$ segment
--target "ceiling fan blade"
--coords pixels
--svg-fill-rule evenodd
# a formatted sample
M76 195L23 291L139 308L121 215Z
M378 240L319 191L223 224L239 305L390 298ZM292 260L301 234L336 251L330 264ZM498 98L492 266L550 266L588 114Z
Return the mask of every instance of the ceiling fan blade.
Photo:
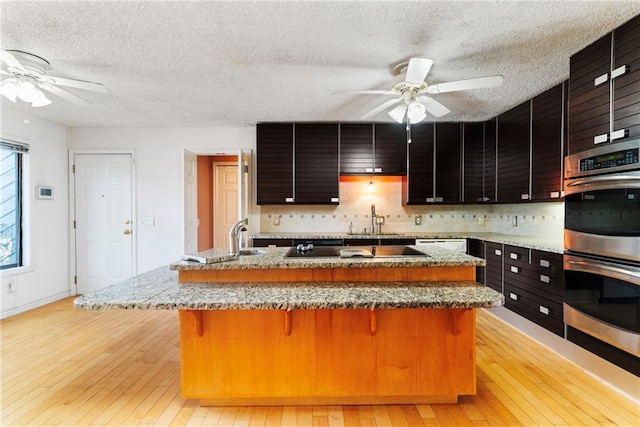
M410 83L419 84L423 83L429 71L433 64L432 60L424 58L411 58L409 61L408 67L406 72L405 81Z
M362 116L361 119L366 119L376 115L377 114L392 106L401 101L402 101L402 97L394 99L385 102Z
M362 94L385 95L396 95L399 93L391 90L337 90L339 91L334 91L334 93L341 93Z
M25 70L22 64L9 52L4 50L0 50L0 59L1 59L8 64L7 65L11 67L21 71L25 71Z
M39 80L46 83L56 84L57 85L76 88L98 92L104 93L108 93L106 87L100 83L93 82L80 80L63 78L59 77L49 76L42 76Z
M408 108L406 104L400 104L390 111L388 112L389 116L393 118L396 122L401 123L403 123Z
M427 87L426 92L431 94L467 90L501 86L504 78L500 75L491 76L471 79L435 84Z
M426 96L420 96L415 99L426 107L425 108L429 113L435 117L441 117L451 112L447 107L430 97Z
M37 85L42 89L68 101L79 106L87 106L91 105L89 102L70 93L55 86L47 84L41 84Z

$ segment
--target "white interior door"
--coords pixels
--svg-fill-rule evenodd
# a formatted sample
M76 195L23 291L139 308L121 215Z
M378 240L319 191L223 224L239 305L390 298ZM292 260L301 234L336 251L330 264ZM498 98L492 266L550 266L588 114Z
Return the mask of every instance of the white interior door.
M221 163L213 162L213 186L214 190L213 205L214 224L213 235L214 248L229 248L229 244L227 236L230 229L238 220L239 195L238 188L238 183L239 177L238 168L236 164Z
M197 252L198 244L198 225L199 223L197 215L197 154L186 150L184 152L184 253L189 254L193 254Z
M134 275L134 255L132 183L132 154L74 154L74 182L77 292L83 294L94 291Z

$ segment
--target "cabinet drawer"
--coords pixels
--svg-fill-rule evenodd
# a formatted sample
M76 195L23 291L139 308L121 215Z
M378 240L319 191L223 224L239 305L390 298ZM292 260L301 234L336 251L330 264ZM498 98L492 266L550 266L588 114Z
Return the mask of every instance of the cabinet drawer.
M524 268L529 265L529 249L525 248L507 245L504 245L504 252L505 266L508 262L511 265L520 266Z
M562 336L564 335L562 304L536 295L518 287L505 283L505 307L513 311L556 334Z
M531 250L531 259L532 265L536 267L537 271L553 278L558 278L563 276L563 256L564 255L536 250Z

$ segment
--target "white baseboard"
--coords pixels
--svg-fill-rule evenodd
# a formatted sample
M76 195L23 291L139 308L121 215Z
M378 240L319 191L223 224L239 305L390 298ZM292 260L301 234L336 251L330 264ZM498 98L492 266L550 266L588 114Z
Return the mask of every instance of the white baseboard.
M586 373L640 406L640 378L629 372L596 355L513 312L503 307L498 307L484 310L508 325L520 331L559 356L573 364Z
M38 307L46 305L51 303L72 296L70 291L65 292L59 293L46 298L41 299L36 301L6 310L0 312L0 319L5 319L12 316L31 310Z

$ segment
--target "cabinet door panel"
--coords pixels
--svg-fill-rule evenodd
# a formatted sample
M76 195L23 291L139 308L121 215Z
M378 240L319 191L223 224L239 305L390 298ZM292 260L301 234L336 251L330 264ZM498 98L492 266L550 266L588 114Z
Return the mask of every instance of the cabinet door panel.
M435 193L436 201L455 203L461 201L461 123L437 123L435 133L436 158L435 169Z
M340 124L340 174L347 175L367 175L372 173L366 170L373 168L373 124Z
M501 244L490 242L485 242L486 268L485 277L486 281L486 285L501 293L503 292L503 245Z
M338 124L295 124L295 203L300 204L338 204L339 183L338 162Z
M529 181L530 161L529 157L530 137L529 133L530 123L530 102L526 102L498 116L498 173L497 177L498 193L498 201L505 202L517 202L523 200L523 195L529 195Z
M293 135L294 131L293 124L266 124L257 124L257 142L256 146L257 164L257 204L286 204L288 199L293 200Z
M614 59L613 70L626 64L626 73L613 80L613 130L628 129L628 137L614 141L623 141L632 138L640 137L640 16L637 16L619 28L614 31Z
M608 34L581 51L571 57L570 62L568 129L569 142L568 146L569 154L591 149L594 144L594 136L608 134L610 126L610 83L609 79L599 85L595 86L595 79L606 74L608 77L611 69L611 34Z
M381 172L375 172L384 175L394 175L398 176L405 175L407 170L407 133L405 124L375 124L374 153L375 170L381 169Z
M433 198L434 168L434 145L433 124L421 124L412 126L412 143L408 144L409 156L409 164L407 177L403 182L403 194L406 204L426 204L426 198Z
M563 85L561 84L532 99L532 200L547 200L560 197L560 193L562 189L562 166L563 158L562 143L563 121Z
M484 163L484 123L463 123L463 175L464 179L463 192L463 201L468 203L479 202L483 201Z
M496 202L496 196L497 160L497 118L495 118L485 123L484 150L484 180L483 185L484 201L489 202Z

